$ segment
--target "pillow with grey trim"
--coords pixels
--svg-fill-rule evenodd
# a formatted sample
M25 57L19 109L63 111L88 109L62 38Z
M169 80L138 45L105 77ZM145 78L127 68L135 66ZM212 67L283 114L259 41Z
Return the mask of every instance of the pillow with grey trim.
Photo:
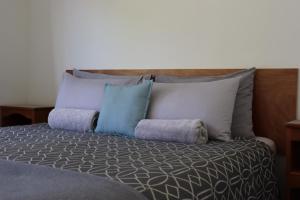
M138 77L134 79L90 79L78 78L67 73L65 73L61 82L56 102L55 108L62 108L83 109L100 111L103 100L104 92L104 87L106 83L120 85L137 84L141 81Z
M231 141L231 125L234 106L237 92L240 80L239 78L233 78L216 81L206 82L182 83L153 83L151 102L147 119L164 119L168 120L177 119L201 119L207 126L209 138L225 141Z
M139 81L145 80L149 80L151 79L151 75L132 76L116 75L100 74L96 73L92 73L84 71L81 71L77 69L74 69L73 71L73 75L76 77L80 78L93 79L135 79L139 78L141 80Z
M155 76L155 82L162 83L176 83L199 82L206 82L220 80L237 77L240 77L240 83L237 95L234 109L231 129L233 137L255 137L253 130L252 112L253 96L254 79L256 68L251 68L249 69L243 70L233 73L225 75L219 76L211 76L189 77L185 77L163 76Z

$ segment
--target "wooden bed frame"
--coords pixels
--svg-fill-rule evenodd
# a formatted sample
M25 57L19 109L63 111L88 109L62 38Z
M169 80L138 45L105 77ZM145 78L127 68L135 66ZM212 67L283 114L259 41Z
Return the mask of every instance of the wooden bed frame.
M253 107L253 115L254 131L257 136L267 137L275 141L277 147L277 151L282 155L285 151L285 124L290 121L296 119L297 96L298 76L298 69L257 69L255 76ZM241 69L143 69L137 70L125 69L116 70L82 70L94 73L100 73L114 75L140 75L144 74L163 75L183 76L187 77L205 75L222 75L234 72ZM67 72L72 73L72 70L67 70Z

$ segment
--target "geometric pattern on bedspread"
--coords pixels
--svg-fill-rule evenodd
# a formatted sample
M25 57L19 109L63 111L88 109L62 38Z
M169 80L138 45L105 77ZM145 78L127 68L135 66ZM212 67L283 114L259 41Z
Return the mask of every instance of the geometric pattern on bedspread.
M118 136L96 135L89 133L78 133L60 130L52 130L45 124L37 124L39 125L0 128L0 159L19 161L31 164L43 165L106 177L113 180L129 185L145 195L149 199L238 199L258 199L265 200L278 199L278 189L274 169L274 161L272 153L267 146L261 142L254 140L239 139L232 142L210 142L204 145L194 145L140 140Z

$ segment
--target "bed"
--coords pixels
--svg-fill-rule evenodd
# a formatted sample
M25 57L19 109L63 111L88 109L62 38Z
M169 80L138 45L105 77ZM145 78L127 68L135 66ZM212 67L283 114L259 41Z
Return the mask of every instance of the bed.
M143 194L149 199L260 199L265 200L278 198L277 180L274 170L274 154L267 145L254 139L250 140L242 139L231 142L211 142L205 145L188 145L180 143L170 143L139 140L118 136L103 136L50 129L46 123L40 125L0 128L0 158L15 161L38 165L45 165L51 167L75 171L104 177L130 186Z
M50 129L47 124L35 124L37 125L0 128L0 160L6 160L18 163L24 163L30 166L43 166L97 176L129 186L150 199L275 199L279 199L278 182L275 171L275 152L265 143L255 139L238 138L231 142L225 142L211 141L204 145L192 145L177 143L140 140L118 135L99 135ZM267 137L275 141L278 154L284 154L284 123L296 118L296 109L297 69L259 69L255 79L254 102L254 127L256 135ZM95 73L120 74L163 74L187 76L204 74L208 75L224 74L235 70L91 70Z

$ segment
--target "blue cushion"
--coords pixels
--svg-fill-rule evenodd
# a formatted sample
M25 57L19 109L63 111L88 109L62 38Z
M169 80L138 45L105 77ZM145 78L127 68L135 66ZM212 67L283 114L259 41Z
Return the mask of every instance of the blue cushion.
M152 85L152 81L145 81L141 84L128 86L121 85L116 85L106 84L104 90L104 101L101 108L100 115L95 132L97 133L102 132L100 133L122 134L130 136L134 136L134 131L137 125L140 120L145 119L147 113L151 92Z

